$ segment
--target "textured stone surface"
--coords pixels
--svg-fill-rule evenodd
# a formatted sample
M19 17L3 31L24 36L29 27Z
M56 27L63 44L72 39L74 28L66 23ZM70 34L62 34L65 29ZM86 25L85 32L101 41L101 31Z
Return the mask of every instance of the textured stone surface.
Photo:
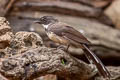
M5 21L7 20L3 17L0 17L0 49L3 49L7 47L10 43L11 39L13 35L13 33L11 31L11 27L9 25L8 21Z
M55 74L62 77L71 79L72 80L91 79L89 78L93 77L96 73L96 70L94 73L94 68L92 68L87 64L77 59L76 59L63 51L62 50L52 49L44 47L38 47L40 48L32 49L27 51L21 55L20 54L6 59L3 59L1 63L0 61L0 72L9 79L12 80L30 79L33 79L40 76L47 74ZM74 78L73 76L74 74Z
M21 31L22 32L17 32L11 40L10 45L9 47L5 49L6 55L8 56L17 55L15 54L20 54L30 49L35 48L41 47L43 44L41 37L37 34L33 32L29 32Z

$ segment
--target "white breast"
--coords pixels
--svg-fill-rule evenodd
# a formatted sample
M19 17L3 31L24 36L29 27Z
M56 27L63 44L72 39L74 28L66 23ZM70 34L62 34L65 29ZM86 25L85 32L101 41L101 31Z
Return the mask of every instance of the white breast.
M58 43L62 44L67 45L69 41L65 39L62 37L60 37L52 32L47 32L48 37L55 42Z
M42 25L46 30L48 28L49 24L47 25L42 24Z

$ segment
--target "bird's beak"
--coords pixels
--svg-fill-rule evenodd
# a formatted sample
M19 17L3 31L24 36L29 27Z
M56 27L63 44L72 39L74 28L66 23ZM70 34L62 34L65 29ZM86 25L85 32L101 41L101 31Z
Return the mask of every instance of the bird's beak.
M40 21L34 21L34 23L42 24L41 23Z

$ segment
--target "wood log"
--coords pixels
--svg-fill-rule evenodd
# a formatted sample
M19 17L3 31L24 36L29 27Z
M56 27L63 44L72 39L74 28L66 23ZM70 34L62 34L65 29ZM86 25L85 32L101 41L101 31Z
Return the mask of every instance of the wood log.
M39 0L35 1L37 0L33 1L35 0L31 1L33 0L28 1L30 0L22 1L24 0L17 2L14 7L15 8L14 10L16 10L16 9L21 11L27 11L25 10L30 11L42 11L47 12L58 13L68 15L83 17L86 17L93 18L105 24L112 25L113 25L111 20L103 13L102 14L102 10L99 8L97 8L89 6L82 4L69 2L59 1L37 1Z

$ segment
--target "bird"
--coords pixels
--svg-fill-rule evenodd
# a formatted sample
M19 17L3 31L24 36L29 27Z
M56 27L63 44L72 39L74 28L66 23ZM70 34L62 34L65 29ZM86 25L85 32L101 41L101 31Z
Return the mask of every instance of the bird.
M77 48L81 48L84 51L85 55L89 61L90 63L95 65L99 73L99 74L103 76L103 78L110 79L111 75L110 73L99 58L89 49L89 46L91 43L83 34L75 29L75 28L68 24L60 21L54 17L52 16L42 16L44 17L40 17L37 21L34 22L40 24L44 27L44 28L47 35L51 40L62 45L66 45L67 47L67 51L69 47L72 46Z

